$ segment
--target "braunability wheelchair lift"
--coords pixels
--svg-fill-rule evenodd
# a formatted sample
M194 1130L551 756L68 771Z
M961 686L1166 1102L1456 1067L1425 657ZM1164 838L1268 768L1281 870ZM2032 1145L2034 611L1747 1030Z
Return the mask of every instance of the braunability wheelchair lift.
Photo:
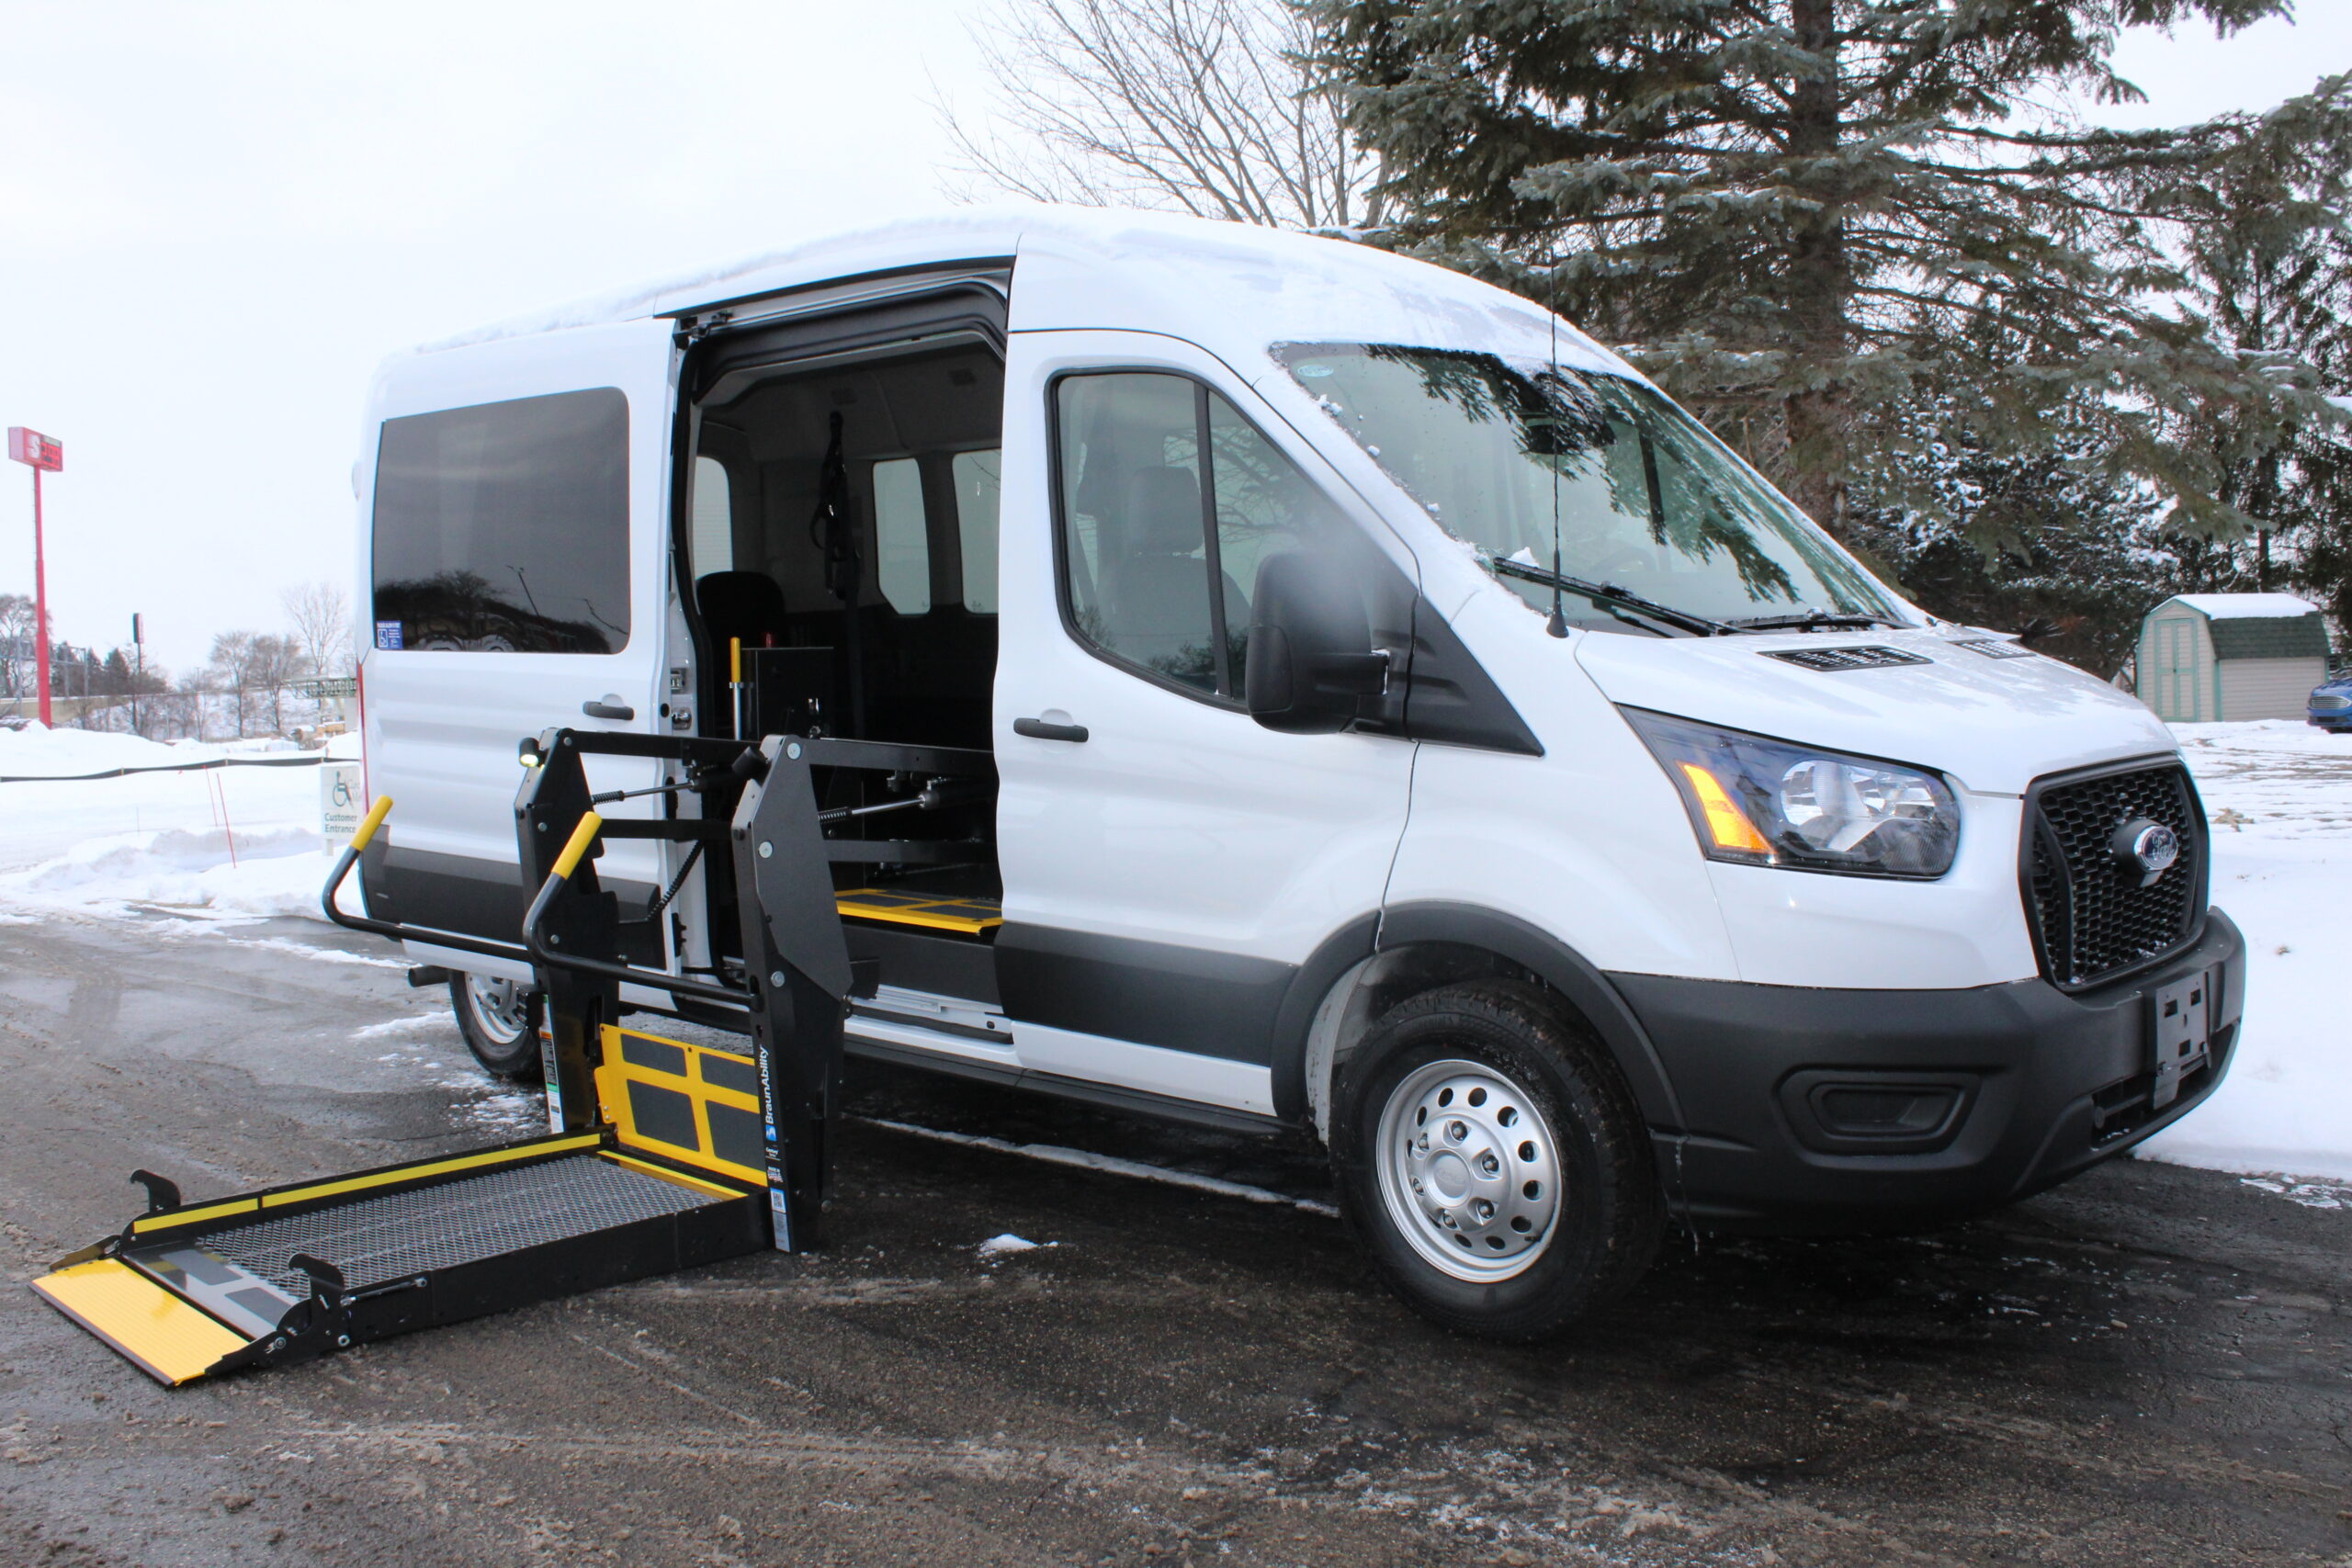
M545 1135L459 1154L189 1203L167 1178L139 1170L148 1209L115 1234L59 1261L33 1288L62 1312L159 1381L172 1385L241 1368L296 1362L374 1339L771 1247L791 1253L814 1247L831 1179L831 1137L849 998L871 993L878 976L848 955L831 865L932 863L956 852L946 841L834 837L843 819L876 816L876 806L819 813L817 784L853 775L879 784L886 810L934 808L979 797L994 781L987 752L823 738L745 742L556 730L527 743L514 815L525 886L537 886L516 945L345 914L334 897L384 822L393 802L379 798L331 876L323 897L330 919L353 930L531 963L548 999L543 1054L551 1131ZM617 897L597 885L600 842L619 837L683 841L715 872L731 868L741 940L741 970L698 977L625 963ZM748 1022L749 1054L675 1041L620 1026L623 982ZM592 794L585 762L593 755L656 760L665 781L645 789ZM665 806L662 817L604 818L596 806L649 795ZM702 816L676 814L684 795L700 799ZM656 917L685 878L684 870L653 908Z

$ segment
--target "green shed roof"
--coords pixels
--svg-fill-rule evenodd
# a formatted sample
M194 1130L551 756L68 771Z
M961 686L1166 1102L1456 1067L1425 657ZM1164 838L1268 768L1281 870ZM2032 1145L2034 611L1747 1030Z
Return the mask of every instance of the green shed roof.
M2312 614L2290 617L2240 617L2211 620L2209 626L2215 656L2219 660L2253 659L2319 658L2324 660L2329 651L2324 615Z

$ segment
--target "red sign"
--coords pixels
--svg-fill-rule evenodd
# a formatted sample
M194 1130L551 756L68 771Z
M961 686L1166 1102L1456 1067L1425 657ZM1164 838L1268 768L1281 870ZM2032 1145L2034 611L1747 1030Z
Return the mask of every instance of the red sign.
M7 433L9 458L42 470L61 471L62 468L62 447L61 443L25 427L9 427Z

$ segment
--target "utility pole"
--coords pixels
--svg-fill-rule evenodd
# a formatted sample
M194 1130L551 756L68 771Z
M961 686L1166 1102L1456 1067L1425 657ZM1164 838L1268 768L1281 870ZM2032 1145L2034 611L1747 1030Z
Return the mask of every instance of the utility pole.
M143 687L143 627L141 615L135 612L131 618L131 627L134 649L134 675L131 693L130 710L132 734L143 736L140 716L140 700Z
M35 616L36 662L40 718L45 728L51 725L51 660L45 587L45 558L43 546L41 474L62 469L62 444L25 427L8 428L8 457L33 468L33 508L35 555Z

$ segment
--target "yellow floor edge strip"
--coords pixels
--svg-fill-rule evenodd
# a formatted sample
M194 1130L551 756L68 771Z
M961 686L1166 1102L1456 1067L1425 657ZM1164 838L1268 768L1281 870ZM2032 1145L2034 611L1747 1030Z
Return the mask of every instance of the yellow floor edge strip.
M459 1170L481 1168L595 1146L601 1141L596 1134L581 1134L572 1138L488 1151L366 1174L262 1195L264 1208L275 1208Z
M1001 916L987 919L934 913L927 909L865 905L845 898L837 900L837 912L844 917L956 931L967 934L975 934L1003 923Z
M608 1150L604 1152L602 1157L622 1166L673 1183L721 1198L738 1198L744 1195L741 1190L728 1188L622 1154ZM731 1171L744 1168L725 1161Z
M198 1224L232 1215L255 1212L260 1206L257 1198L246 1197L135 1219L130 1229L135 1235L176 1226Z
M249 1340L116 1259L105 1258L68 1268L32 1281L34 1290L69 1318L164 1385L177 1386L201 1376L223 1356L247 1346Z

